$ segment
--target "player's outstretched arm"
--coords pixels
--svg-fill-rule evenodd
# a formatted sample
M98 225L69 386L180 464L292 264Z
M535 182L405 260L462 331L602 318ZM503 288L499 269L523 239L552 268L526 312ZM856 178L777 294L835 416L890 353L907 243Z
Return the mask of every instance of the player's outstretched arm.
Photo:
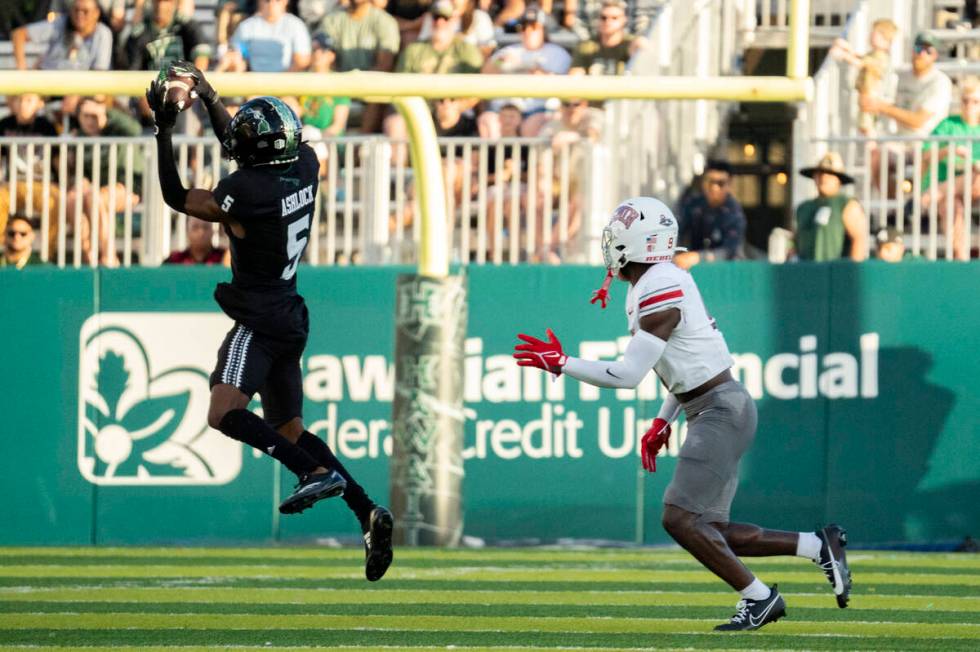
M170 70L174 73L192 78L195 81L192 92L203 101L208 112L211 124L214 132L219 141L223 138L226 128L231 119L226 108L221 101L217 92L210 84L202 71L191 62L182 60L171 63Z
M210 191L201 189L186 190L178 172L174 156L172 141L172 132L179 111L173 106L165 102L165 89L162 82L155 80L147 91L146 96L150 107L153 111L156 130L158 169L161 189L164 200L172 209L212 222L227 222L227 217L221 210Z
M631 389L637 387L661 357L670 334L679 322L680 314L675 308L645 316L640 322L640 329L629 342L621 360L613 361L591 361L565 355L560 342L551 330L547 330L548 342L523 334L517 336L524 342L515 346L514 356L520 366L531 366L543 369L558 376L563 372L576 379L599 387Z

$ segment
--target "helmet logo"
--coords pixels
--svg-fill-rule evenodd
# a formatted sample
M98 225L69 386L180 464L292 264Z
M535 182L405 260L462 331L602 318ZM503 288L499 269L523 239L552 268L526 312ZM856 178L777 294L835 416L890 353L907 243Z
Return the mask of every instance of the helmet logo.
M647 252L649 253L653 252L656 248L657 242L657 237L656 233L651 235L647 236L646 241L647 242L646 247Z
M259 135L270 133L272 129L261 110L257 108L252 108L250 111L252 115L258 122L256 128Z
M659 222L662 226L667 227L673 226L674 222L671 218L667 216L662 214L659 219Z
M624 224L627 229L630 228L631 224L639 218L640 218L640 213L635 209L627 204L622 204L616 209L611 218L610 223L618 221Z

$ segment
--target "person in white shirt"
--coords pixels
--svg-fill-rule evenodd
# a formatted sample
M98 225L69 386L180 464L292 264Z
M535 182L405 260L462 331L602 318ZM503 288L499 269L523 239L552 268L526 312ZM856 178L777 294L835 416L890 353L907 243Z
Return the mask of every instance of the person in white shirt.
M708 312L692 276L672 263L677 241L677 221L668 206L653 197L638 197L624 201L615 210L602 235L603 256L608 270L605 283L592 297L605 307L610 282L616 277L631 284L626 299L626 317L632 337L620 361L590 361L566 355L556 335L548 328L548 342L521 333L514 355L520 365L540 368L556 375L564 373L580 381L606 388L635 388L652 369L670 393L641 443L642 464L647 471L656 471L656 456L669 439L672 423L684 408L688 424L687 436L681 448L673 479L665 491L662 521L667 532L696 559L742 595L735 616L715 630L754 630L785 615L785 603L775 586L768 587L746 568L738 556L797 555L818 563L832 585L840 608L846 608L852 583L845 555L846 531L838 525L829 525L816 532L793 532L764 529L756 525L729 522L730 507L737 488L739 461L754 439L757 422L756 406L745 388L730 375L733 361L724 338Z
M936 126L948 115L952 97L952 82L946 74L935 68L940 42L929 32L923 32L916 35L913 48L912 69L900 74L894 104L873 95L862 95L859 101L860 109L866 113L891 119L894 124L896 134L902 136L928 136ZM873 148L870 164L873 186L881 185L880 172L880 163L883 149L892 154L888 168L894 168L897 156L905 149L904 144L891 143L885 148Z
M529 7L519 22L521 42L503 47L488 58L481 72L487 74L567 74L571 64L571 55L563 48L546 40L546 28L547 14L538 7ZM546 112L546 100L541 98L529 99L512 98L492 100L478 119L478 127L481 138L496 139L500 137L499 109L506 104L515 104L523 111L522 136L529 137L537 136L549 117Z
M311 60L311 41L309 31L300 18L286 12L286 0L258 0L258 12L240 23L231 38L230 48L221 61L217 69L221 71L286 72L296 72L305 71Z

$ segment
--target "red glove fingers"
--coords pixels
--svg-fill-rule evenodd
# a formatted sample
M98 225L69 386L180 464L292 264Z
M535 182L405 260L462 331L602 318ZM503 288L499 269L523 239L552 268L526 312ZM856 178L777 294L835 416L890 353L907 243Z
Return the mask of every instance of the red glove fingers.
M650 472L656 472L656 457L662 447L668 443L671 432L670 424L663 419L655 418L650 428L644 435L641 441L641 461L644 469Z

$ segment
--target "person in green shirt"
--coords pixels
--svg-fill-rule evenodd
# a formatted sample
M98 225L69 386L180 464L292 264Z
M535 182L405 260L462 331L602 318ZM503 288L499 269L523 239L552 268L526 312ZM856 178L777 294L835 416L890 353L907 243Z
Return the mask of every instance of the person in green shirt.
M355 70L391 72L400 46L400 37L398 25L394 17L373 5L371 0L349 0L345 8L339 7L324 17L317 30L327 33L336 47L338 72L346 72ZM375 133L380 129L385 105L370 103L365 105L361 121L361 132L366 133Z
M346 128L350 110L351 97L303 96L300 100L302 107L302 121L304 125L310 125L319 129L323 137L333 137L342 135ZM312 36L312 56L309 71L314 73L325 74L332 72L336 57L336 48L329 36L323 32L318 32Z
M939 143L935 155L937 187L932 191L928 190L932 183L933 143L927 142L923 144L922 188L925 193L922 199L923 209L928 211L935 199L939 216L938 225L940 233L946 233L948 218L947 194L953 193L952 255L955 260L970 260L970 249L965 230L965 170L968 165L972 167L971 203L975 205L980 199L980 139L971 141L955 141L955 137L965 136L980 137L980 80L976 77L969 77L961 85L961 114L947 117L938 124L932 132L933 136L951 137L948 143ZM951 184L948 179L950 162L954 169L954 179Z
M15 215L10 217L6 225L3 254L0 258L0 268L11 267L20 270L27 266L44 264L37 253L32 250L34 238L34 230L30 220L21 215Z
M431 39L423 41L417 41L407 46L399 58L395 72L430 74L455 74L478 73L483 65L484 57L477 46L465 40L463 36L457 33L450 21L454 17L455 8L451 0L437 0L430 9L433 19ZM402 141L407 140L407 132L404 120L399 113L392 113L384 120L384 132L391 140ZM404 165L407 156L405 145L399 144L392 148L393 165ZM460 114L464 114L477 104L477 99L455 99ZM429 108L434 111L436 103L431 103Z
M809 261L824 261L835 260L848 256L855 261L863 261L867 255L868 224L864 211L858 201L842 192L842 186L853 183L854 179L845 172L842 158L837 152L827 152L815 166L801 170L801 175L813 179L816 185L818 196L802 203L796 210L795 250L799 259Z

